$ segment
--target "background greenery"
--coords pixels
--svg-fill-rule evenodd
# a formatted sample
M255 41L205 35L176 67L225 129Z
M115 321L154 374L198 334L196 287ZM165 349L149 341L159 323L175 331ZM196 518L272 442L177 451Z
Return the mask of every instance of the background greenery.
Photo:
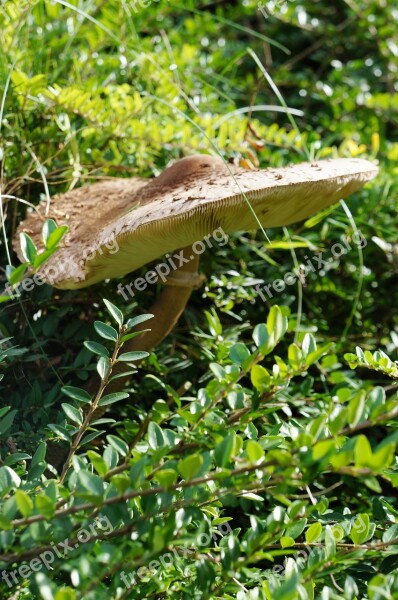
M195 292L175 331L141 363L129 387L130 397L111 405L105 420L91 426L64 479L46 470L44 440L68 443L81 425L85 383L99 360L83 342L102 338L96 319L118 327L118 305L126 319L146 312L158 290L151 288L127 304L117 293L114 280L72 293L42 286L0 306L1 355L0 412L0 569L10 571L67 537L71 540L98 515L109 518L114 532L82 544L50 570L34 573L11 590L0 579L1 598L88 599L117 598L360 599L398 598L398 526L396 444L398 318L396 223L398 157L397 10L385 0L238 2L129 2L125 0L3 0L0 5L1 60L0 151L3 226L0 240L2 288L17 261L9 242L27 207L19 199L32 203L104 176L157 175L171 159L199 152L216 153L263 167L334 156L359 157L380 161L380 176L346 203L287 230L267 230L272 246L259 231L232 235L228 245L204 255L200 265L208 280L204 288ZM328 251L344 234L349 240L357 227L368 242L362 252L354 249L325 272L310 274L300 286L263 302L254 287L275 280L317 251ZM133 572L174 548L180 556L126 590L119 574ZM274 108L286 105L303 113L292 118ZM223 536L217 528L227 521L234 532ZM205 533L214 535L204 547L199 541ZM102 339L112 353L113 341Z

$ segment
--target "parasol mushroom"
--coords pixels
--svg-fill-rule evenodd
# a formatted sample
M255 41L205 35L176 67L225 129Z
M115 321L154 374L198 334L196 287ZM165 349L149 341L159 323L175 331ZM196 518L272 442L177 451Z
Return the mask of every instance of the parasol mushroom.
M304 219L356 191L377 174L378 168L373 164L363 159L335 159L296 164L288 167L249 171L232 165L227 166L221 158L205 155L194 155L177 161L152 180L136 178L108 180L65 193L54 198L48 215L40 217L34 212L19 226L17 233L26 232L39 244L42 226L45 218L52 218L60 224L67 224L70 228L61 246L40 269L40 275L43 280L60 289L76 289L86 287L108 278L121 277L162 256L178 249L178 264L166 281L166 286L150 311L155 315L150 324L151 330L125 343L124 350L149 350L158 344L171 330L184 309L192 290L201 280L197 273L199 256L192 251L193 244L218 229L227 234L237 231L258 229L260 223L266 228L287 225ZM124 385L117 379L111 383L111 391L116 391ZM18 235L14 243L18 255L22 259ZM119 372L127 367L117 363Z

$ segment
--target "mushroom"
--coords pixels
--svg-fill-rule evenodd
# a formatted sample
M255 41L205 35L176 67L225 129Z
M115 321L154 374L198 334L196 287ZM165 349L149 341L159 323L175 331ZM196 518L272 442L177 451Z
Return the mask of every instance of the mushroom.
M267 228L287 225L300 221L356 191L379 172L374 164L362 159L332 159L303 163L285 167L248 171L233 165L226 165L221 158L205 155L195 155L178 160L155 178L148 181L140 178L107 180L59 195L54 198L48 215L41 217L33 212L18 228L17 234L27 232L38 245L44 218L52 218L59 224L67 224L70 228L60 247L40 269L40 275L43 280L60 289L74 289L86 287L105 279L121 277L166 254L178 250L175 268L165 280L165 287L150 311L154 316L150 323L151 330L128 341L125 345L126 350L149 350L158 344L171 330L184 309L192 290L201 280L197 273L199 257L192 249L193 244L219 228L226 234L241 230L256 230L260 224ZM116 391L124 385L119 378L112 382L110 391ZM18 234L14 242L16 251L22 260ZM119 373L127 367L117 362Z

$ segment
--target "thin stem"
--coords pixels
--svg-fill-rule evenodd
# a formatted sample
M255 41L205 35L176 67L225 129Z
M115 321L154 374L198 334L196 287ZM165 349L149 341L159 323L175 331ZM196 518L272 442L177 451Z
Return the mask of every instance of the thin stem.
M85 415L81 426L78 432L75 436L64 465L60 478L60 483L63 483L69 468L70 464L83 436L85 433L94 415L104 391L108 387L108 383L115 366L118 353L122 345L122 338L127 330L126 326L122 326L109 364L109 370L105 377L102 379L101 384L95 397Z

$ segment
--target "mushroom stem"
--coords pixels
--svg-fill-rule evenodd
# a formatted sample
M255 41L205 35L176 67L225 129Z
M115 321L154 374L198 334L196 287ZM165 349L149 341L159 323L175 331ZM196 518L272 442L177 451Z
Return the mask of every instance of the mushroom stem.
M132 331L150 330L127 341L123 347L123 353L138 350L149 351L155 347L171 332L185 308L193 289L203 281L203 276L199 276L197 272L199 264L199 256L194 253L191 246L187 246L181 252L186 262L175 270L167 280L161 293L148 312L155 316L149 321L139 325ZM106 389L106 394L121 391L125 385L125 377L119 377L109 383ZM124 362L117 362L112 370L112 375L120 375L131 370ZM92 380L89 381L89 388L91 388Z
M134 331L144 330L150 328L147 332L128 341L124 344L123 351L143 350L148 351L155 347L171 332L185 308L193 289L198 286L199 280L197 272L199 261L199 256L194 254L190 245L182 250L185 260L189 261L174 271L173 275L166 282L166 284L159 297L154 303L149 311L154 317L149 321L139 325Z

